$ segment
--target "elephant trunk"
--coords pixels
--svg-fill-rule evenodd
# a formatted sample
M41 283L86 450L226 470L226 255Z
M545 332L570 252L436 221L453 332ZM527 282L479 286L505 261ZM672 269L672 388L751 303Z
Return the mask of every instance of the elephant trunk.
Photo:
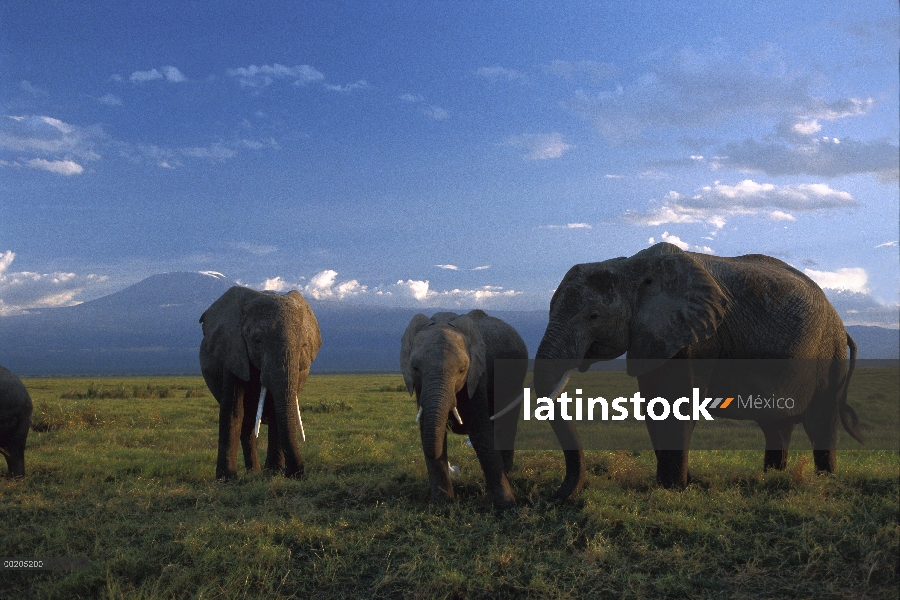
M440 458L444 452L447 420L450 412L456 408L456 401L455 392L451 382L444 377L435 381L423 383L419 399L422 408L421 433L422 448L427 459L434 460Z
M567 382L571 373L582 361L584 353L579 351L578 345L572 336L568 334L560 324L551 321L536 353L533 384L536 398L551 397L560 392ZM563 501L577 493L584 485L586 470L583 449L574 422L561 419L553 419L551 425L564 452L566 473L563 481L551 498L556 501Z
M559 325L551 322L542 339L536 354L534 369L534 392L536 397L549 397L554 389L562 382L563 378L567 379L571 370L578 366L583 356L579 355L577 345L570 335Z
M284 358L276 361L275 368L264 369L261 373L261 385L265 387L272 396L280 448L284 455L285 475L289 477L302 474L303 470L303 461L299 445L298 436L301 426L298 399L299 393L308 370L301 371L299 360L294 360L287 352Z

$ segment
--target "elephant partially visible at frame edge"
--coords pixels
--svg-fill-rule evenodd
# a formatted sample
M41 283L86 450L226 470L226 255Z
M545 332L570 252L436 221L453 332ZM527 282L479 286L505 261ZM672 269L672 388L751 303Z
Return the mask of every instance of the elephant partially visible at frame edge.
M628 374L636 377L643 398L682 396L685 389L697 388L703 397L713 376L713 359L782 359L817 362L795 385L803 394L797 397L797 411L778 419L755 419L765 435L764 468L785 469L792 428L801 422L812 443L816 470L834 472L838 420L855 439L862 442L857 414L847 403L847 392L858 349L822 290L806 275L778 259L757 254L728 258L688 252L668 243L659 243L634 255L572 266L557 288L551 300L548 326L536 354L534 388L536 398L550 395L564 383L572 369L586 370L592 363L626 355ZM694 422L672 418L645 421L657 458L657 481L665 487L684 487L689 482L688 453ZM559 419L551 422L565 453L566 475L554 498L565 499L581 489L585 475L584 453L573 422ZM744 389L738 379L734 388Z
M264 468L273 472L283 471L286 476L297 476L303 473L304 463L297 438L302 428L298 396L304 385L322 342L317 321L310 307L299 292L291 291L284 295L236 286L229 289L204 312L200 319L204 335L199 354L202 374L210 390L220 405L216 478L230 479L237 475L237 446L240 441L247 470L260 471L256 439L257 409L261 393L265 389L262 418L268 425L268 451Z
M25 473L25 462L24 458L26 442L31 423L33 404L27 390L19 378L7 369L0 365L0 453L5 457L10 477L23 477Z

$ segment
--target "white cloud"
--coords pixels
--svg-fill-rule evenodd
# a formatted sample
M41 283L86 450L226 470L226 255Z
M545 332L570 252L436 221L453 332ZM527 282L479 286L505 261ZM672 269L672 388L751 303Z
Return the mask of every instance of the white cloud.
M842 268L832 272L809 269L804 269L804 273L824 289L829 289L843 291L848 291L858 293L869 293L866 285L868 281L868 276L864 268Z
M487 285L472 289L462 289L456 288L451 290L437 291L430 289L430 282L426 280L399 280L393 287L398 288L397 296L411 298L424 305L433 307L453 305L451 306L482 305L488 301L495 301L503 299L509 299L522 293L514 290L506 290L499 286L493 286Z
M458 271L459 267L455 265L449 264L438 264L440 265L435 265L439 268L449 270Z
M709 254L716 254L709 246L702 246L694 245L682 240L677 236L666 231L665 230L661 236L660 242L666 242L674 245L686 251L691 251ZM647 244L652 245L656 243L655 237L650 237Z
M523 82L527 81L526 75L518 71L497 66L492 67L481 67L476 72L477 75L492 82L496 82L501 80L506 81L518 81Z
M769 213L769 218L774 221L796 221L796 218L792 215L788 213L776 210Z
M119 106L123 103L120 98L114 94L108 93L96 99L101 103L110 106Z
M478 266L471 269L469 270L474 271L486 270L491 268L491 265L481 265L483 266Z
M97 127L82 128L45 115L10 115L0 121L0 149L12 150L20 155L28 155L53 161L60 160L72 160L76 157L85 160L98 160L100 156L95 149L98 142L105 139L103 132ZM35 168L44 168L36 163ZM22 157L26 162L29 158Z
M107 277L90 274L85 276L67 272L39 273L25 271L19 272L10 272L9 269L17 254L11 251L0 253L0 316L7 316L25 313L33 309L69 306L80 303L77 298L85 289L106 281Z
M446 120L450 117L450 113L446 110L437 106L432 105L426 108L421 109L421 113L437 121L442 121Z
M129 78L130 81L139 83L163 79L163 74L155 68L149 71L136 71L131 74Z
M186 81L187 79L176 67L172 66L165 66L161 69L166 80L174 83Z
M279 276L265 280L261 286L262 290L266 290L278 292L282 292L288 289L288 283Z
M437 121L443 121L449 119L450 115L449 111L434 105L427 106L419 107L419 111L426 116ZM425 99L422 95L407 93L400 95L399 100L412 104L421 104L425 103Z
M860 99L858 98L845 98L830 102L820 99L813 100L813 105L807 114L809 117L822 119L832 121L848 117L865 115L875 106L875 102L873 98Z
M898 246L898 241L896 240L894 241L886 242L875 246L875 248L890 247L894 247Z
M341 85L326 84L325 86L326 90L344 93L348 93L355 90L360 89L365 89L369 87L369 84L364 80L359 80L359 81L341 86Z
M259 66L253 65L228 70L227 74L238 79L241 85L247 87L265 87L277 80L285 80L292 81L294 85L303 85L313 82L323 80L325 75L310 65L298 65L290 67L276 63L272 65L263 65Z
M0 255L0 277L6 271L11 264L15 257L15 253L9 250L8 250Z
M586 223L578 222L579 223L571 222L564 225L553 225L539 226L538 229L592 229L592 226Z
M773 219L790 220L791 215L786 211L803 212L812 212L838 208L854 207L857 203L850 193L833 189L826 184L806 184L779 186L772 184L763 184L750 180L745 180L733 185L718 183L700 188L691 198L671 190L663 200L663 205L643 213L627 212L622 218L631 223L653 226L670 223L708 223L720 229L726 222L726 218L732 216L766 214Z
M419 301L423 301L427 299L429 295L429 281L415 280L409 280L404 281L399 279L395 285L408 290L412 297ZM436 293L432 292L432 296Z
M524 134L507 138L505 145L524 149L528 151L523 157L530 160L543 160L559 158L568 150L572 148L570 144L565 143L561 134L555 132L547 134Z
M814 119L809 121L805 121L797 123L793 126L793 130L800 135L812 135L822 130L822 128L817 120Z
M49 161L44 159L36 158L25 161L25 165L31 168L43 170L62 175L75 175L80 174L85 170L82 166L75 162L70 160L59 160Z
M130 75L129 80L135 83L141 83L164 79L169 82L176 83L187 81L187 78L181 73L179 69L173 66L163 66L159 70L155 68L148 71L135 71Z

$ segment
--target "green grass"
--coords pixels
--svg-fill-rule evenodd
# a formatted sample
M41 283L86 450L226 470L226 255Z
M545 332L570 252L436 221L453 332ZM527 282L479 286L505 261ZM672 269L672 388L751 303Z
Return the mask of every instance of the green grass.
M892 451L841 451L836 476L815 476L808 451L793 452L785 472L762 474L762 447L757 451L692 451L693 485L681 492L659 489L653 482L655 463L652 451L588 451L588 484L581 494L563 506L546 503L563 474L561 452L519 451L511 481L522 508L498 518L486 497L477 460L460 435L450 437L450 458L462 471L455 483L457 502L433 508L414 419L416 410L398 375L311 376L299 400L304 408L306 474L301 481L246 474L230 484L213 481L218 407L199 378L39 379L25 381L36 404L23 481L0 478L0 556L19 557L86 556L92 567L70 572L0 571L1 598L485 597L581 598L707 597L896 598L900 575L900 456ZM870 373L872 393L896 394L896 386ZM166 390L146 398L133 390Z

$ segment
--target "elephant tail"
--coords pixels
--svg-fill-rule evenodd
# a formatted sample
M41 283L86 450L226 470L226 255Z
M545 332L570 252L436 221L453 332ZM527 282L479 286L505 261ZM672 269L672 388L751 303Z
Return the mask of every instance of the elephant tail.
M864 443L864 438L860 430L859 423L859 417L853 408L847 404L847 399L850 380L855 368L857 356L857 345L851 336L847 334L847 342L850 352L849 358L850 364L843 383L842 388L839 392L839 409L841 421L846 431L860 443Z

